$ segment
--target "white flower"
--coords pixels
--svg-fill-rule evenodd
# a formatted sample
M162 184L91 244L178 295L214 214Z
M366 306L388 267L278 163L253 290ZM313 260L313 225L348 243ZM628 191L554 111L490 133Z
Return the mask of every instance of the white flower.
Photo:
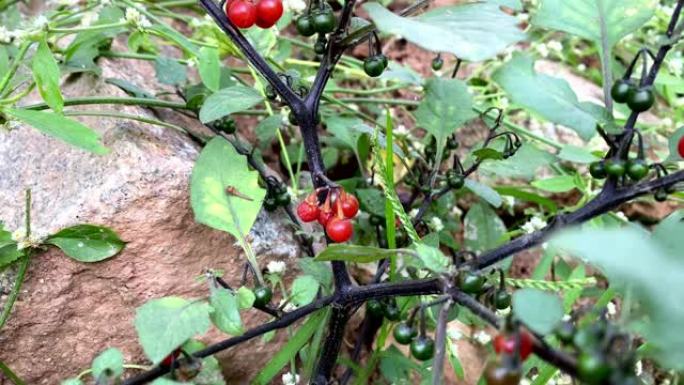
M498 309L496 310L496 314L502 318L505 318L511 312L511 308L509 307L505 309Z
M551 50L553 51L560 52L562 51L563 47L562 43L556 40L552 40L547 43L547 47Z
M542 43L535 47L537 51L541 56L545 58L548 57L549 54L549 50L546 44Z
M542 229L546 227L547 226L547 222L540 217L537 216L533 216L530 220L523 225L521 227L522 230L529 234Z
M401 124L394 128L393 132L395 135L402 136L407 136L411 133L410 132L405 125Z
M617 312L616 306L613 302L609 302L606 307L608 315L613 316L618 313Z
M134 27L139 29L143 29L151 27L151 23L147 17L143 15L135 8L130 7L126 9L125 17L124 21L128 23Z
M473 339L478 343L482 345L485 345L491 342L491 337L486 331L482 330L480 330L473 335Z
M452 215L457 216L462 216L463 212L457 205L455 205L451 208L450 212Z
M577 71L582 72L586 71L587 68L585 64L583 63L579 63L581 64L578 64L576 68L577 68Z
M413 209L409 212L409 217L414 217L418 214L419 210L420 209L415 208Z
M43 15L39 15L33 22L33 26L38 29L43 29L48 23L48 19Z
M307 6L306 2L303 0L284 0L283 2L283 6L286 11L290 10L296 13L299 13L305 10Z
M298 383L300 379L300 376L295 373L295 374L288 372L284 374L281 377L283 384L284 385L294 385Z
M620 211L619 211L615 213L616 217L625 222L629 221L624 212Z
M515 198L511 196L502 196L502 202L504 207L507 207L512 208L515 206L516 202Z
M286 263L282 261L272 261L267 264L267 268L269 273L272 274L282 275L286 270Z
M13 33L12 32L7 30L5 26L0 25L0 43L5 44L9 44L11 41L13 37Z
M637 361L636 365L635 363L635 369L634 367L635 373L638 377L639 376L642 374L643 370L643 366L642 361Z
M432 217L429 224L429 227L436 232L438 232L444 229L444 227L443 223L440 218L436 217Z
M447 335L453 340L459 340L463 338L463 335L460 330L452 329L447 331Z

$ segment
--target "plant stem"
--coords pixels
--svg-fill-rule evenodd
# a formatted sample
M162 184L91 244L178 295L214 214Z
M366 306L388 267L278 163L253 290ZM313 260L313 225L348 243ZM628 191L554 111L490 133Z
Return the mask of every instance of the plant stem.
M25 385L25 382L8 367L4 362L0 361L0 372L1 372L15 385Z
M94 25L86 27L64 28L58 28L48 27L48 32L55 33L64 34L68 34L84 32L90 32L99 31L116 28L124 27L129 24L126 22L115 22L117 23L102 24L98 25Z
M28 50L34 42L29 41L25 41L21 45L17 54L14 58L10 67L7 72L0 81L0 99L6 97L5 92L12 78L15 74L24 58Z
M174 102L157 99L129 97L83 97L81 98L72 98L64 100L64 106L89 105L109 104L122 105L133 105L149 107L167 108L181 110L187 110L189 109L185 103ZM23 109L34 110L45 110L50 108L46 103L39 103L22 107Z

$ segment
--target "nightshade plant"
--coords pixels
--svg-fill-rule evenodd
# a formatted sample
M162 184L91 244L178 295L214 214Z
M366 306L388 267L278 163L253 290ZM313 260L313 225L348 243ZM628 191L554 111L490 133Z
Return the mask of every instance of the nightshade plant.
M194 115L214 133L213 138L190 133L205 144L191 177L191 200L197 221L235 236L247 257L246 277L254 279L252 288L231 286L239 281L208 270L209 301L194 301L173 297L152 300L138 309L135 322L143 349L155 366L141 373L123 375L123 359L116 349L107 350L93 362L92 375L101 384L123 377L123 384L222 383L207 379L206 368L216 368L215 354L274 331L299 325L283 348L252 381L269 384L288 365L311 384L369 383L380 366L379 382L401 383L417 372L423 383L442 384L446 357L458 376L462 370L447 327L452 320L496 326L495 351L482 376L489 385L513 385L534 370L537 384L544 384L559 370L590 384L638 384L633 368L639 359L653 359L663 368L684 371L684 341L675 326L684 321L680 300L684 263L678 241L683 229L681 209L654 227L653 234L609 212L644 196L681 203L683 129L671 136L668 157L648 146L655 133L638 123L639 115L653 107L657 95L674 105L677 91L655 81L669 51L678 44L683 29L680 16L684 0L674 1L664 24L655 46L616 46L654 17L653 0L591 1L541 0L527 6L534 32L524 34L515 15L527 13L520 1L485 1L430 9L428 0L419 0L395 14L376 2L362 5L370 20L355 17L357 0L341 4L311 0L298 16L289 11L277 24L284 29L292 20L297 33L314 41L279 37L288 45L274 54L277 36L269 29L241 31L225 14L232 4L198 0L216 26L201 23L190 40L164 23L162 16L193 24L197 15L170 13L173 6L198 11L193 1L143 2L112 0L92 27L70 28L75 17L60 9L11 52L12 62L2 71L0 111L3 120L20 121L84 149L103 154L107 151L90 129L68 118L64 106L121 103L182 110ZM176 85L184 103L160 100L123 81L113 82L136 98L65 100L59 90L60 71L52 52L60 52L63 67L83 58L76 47L58 50L50 36L79 32L75 40L91 48L86 63L100 56L155 60L161 82ZM500 64L494 59L509 47L531 38L541 29L576 35L602 59L598 78L604 90L603 105L580 101L565 81L535 72L532 55L516 53ZM273 292L284 283L276 271L263 272L247 236L262 206L270 212L282 207L297 227L305 253L299 265L306 274L295 278L290 291ZM410 70L387 60L380 40L391 33L434 53L430 67L439 72L454 54L453 71L424 80ZM256 133L267 142L276 137L292 188L268 172L257 150L240 140L232 114L266 115ZM600 152L562 144L518 125L501 100L504 92L515 107L572 130L586 143L598 134L604 143ZM583 264L573 265L558 256L578 256L599 267L610 283L590 309L575 309L574 303L595 280L587 276ZM527 202L535 214L528 222L509 231L494 209L503 205L503 195ZM543 245L543 256L531 279L507 278L510 256ZM503 185L494 188L473 178L481 171L506 178L532 179L540 166L549 166L554 176L533 180L529 189ZM350 91L331 81L334 76L361 72L397 85ZM373 105L404 106L425 136L408 139L394 127L398 117ZM292 60L318 69L311 78L282 66L296 46L316 61ZM404 87L424 94L421 100L337 97L345 92L367 95L390 93ZM365 308L361 330L348 356L342 349L350 318ZM23 59L35 45L33 79L29 88L13 78ZM181 47L185 59L156 58L153 35ZM271 316L272 321L245 330L239 312L254 308ZM462 245L452 236L462 222L453 218L460 198L470 199ZM193 340L212 325L233 337L205 346ZM360 284L350 277L350 265L375 264L375 276ZM126 52L113 51L108 45L121 28L133 27ZM581 199L565 208L541 193L564 193L578 189ZM332 137L354 155L348 164L337 171ZM300 195L297 180L303 162L308 166L313 188ZM201 83L189 84L180 61L196 61ZM14 106L36 85L46 104ZM486 62L466 81L455 79L466 62ZM611 299L620 302L625 319L615 322L604 311ZM369 56L361 62L344 54L367 42ZM221 68L221 56L242 58L248 66ZM324 232L301 224L318 220L327 235L318 243L313 235ZM390 334L415 360L386 343ZM471 141L460 129L466 124L478 128ZM287 114L289 132L275 108ZM179 127L148 119L148 123ZM506 316L495 311L512 308ZM564 303L553 291L564 293ZM292 140L288 147L283 132Z

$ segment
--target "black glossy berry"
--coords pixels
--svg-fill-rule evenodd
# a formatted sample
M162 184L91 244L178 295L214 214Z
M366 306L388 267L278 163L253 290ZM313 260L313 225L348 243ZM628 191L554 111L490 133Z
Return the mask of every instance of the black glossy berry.
M406 323L403 322L398 324L394 329L393 334L394 338L399 344L406 345L410 344L417 335L418 333L416 329L410 326Z
M271 289L266 286L262 286L255 288L254 293L255 297L254 304L255 307L263 307L270 303L273 294Z
M412 341L410 347L411 355L418 360L425 361L433 358L434 354L435 347L434 342L430 337L424 336L419 336Z

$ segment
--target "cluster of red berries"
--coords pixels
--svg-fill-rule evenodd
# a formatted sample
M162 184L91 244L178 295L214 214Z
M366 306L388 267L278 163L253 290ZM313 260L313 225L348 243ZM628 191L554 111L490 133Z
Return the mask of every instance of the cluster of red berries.
M255 24L259 27L264 29L272 27L281 17L283 13L283 7L282 0L227 0L224 5L224 10L230 22L239 28L250 28Z
M497 354L514 354L515 350L516 338L515 334L508 334L502 333L493 338L493 345L494 349ZM531 333L525 330L520 330L520 342L519 350L520 358L523 362L530 356L533 351L533 340L534 338Z
M337 188L324 188L318 189L313 192L303 201L297 206L297 213L301 220L305 222L310 222L317 221L323 226L328 237L333 241L339 243L346 242L352 237L353 231L353 225L350 219L357 215L359 208L359 202L355 196L346 192L343 188L335 187ZM323 204L319 203L318 194L327 190L326 198Z

